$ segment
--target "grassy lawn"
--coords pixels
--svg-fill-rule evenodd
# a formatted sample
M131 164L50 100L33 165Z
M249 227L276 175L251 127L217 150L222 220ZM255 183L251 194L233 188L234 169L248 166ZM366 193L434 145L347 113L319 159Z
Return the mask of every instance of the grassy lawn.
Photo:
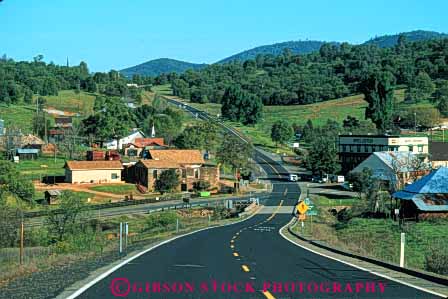
M47 96L43 97L47 100L46 106L55 108L60 110L72 112L77 113L84 115L91 113L93 110L94 102L95 98L95 94L82 91L77 95L74 90L64 90L59 92L58 96Z
M35 107L30 105L29 106L23 105L10 105L8 106L1 103L0 108L0 118L5 121L5 127L13 127L20 128L24 134L31 133L33 129L32 126L32 120L35 113Z
M95 191L111 193L118 194L123 194L138 193L138 191L135 186L136 185L128 184L115 184L113 185L109 185L95 186L88 189Z
M60 175L64 175L65 171L63 167L65 163L65 159L63 158L57 157L56 160L52 157L47 157L43 156L35 160L23 160L16 164L18 169L20 173L27 177L31 179L39 179L44 176L50 175L50 176L54 175L58 176Z

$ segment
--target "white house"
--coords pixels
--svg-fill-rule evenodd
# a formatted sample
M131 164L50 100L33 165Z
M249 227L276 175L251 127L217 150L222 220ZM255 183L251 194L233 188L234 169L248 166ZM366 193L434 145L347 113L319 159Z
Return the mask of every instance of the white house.
M143 133L138 130L134 130L131 134L120 139L119 140L118 145L118 149L121 150L125 144L134 143L136 138L143 138L145 137ZM108 149L117 149L117 140L112 140L107 142L103 145Z
M351 171L351 173L361 173L366 167L372 171L372 176L380 181L389 182L390 186L397 186L398 183L403 184L409 183L409 182L426 174L430 168L429 164L422 161L419 156L411 152L374 152L365 160L359 164L356 168Z

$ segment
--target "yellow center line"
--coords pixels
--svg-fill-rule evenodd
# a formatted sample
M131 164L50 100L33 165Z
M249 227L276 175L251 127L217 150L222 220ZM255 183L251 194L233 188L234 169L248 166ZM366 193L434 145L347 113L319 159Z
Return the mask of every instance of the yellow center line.
M263 295L268 299L275 299L275 298L267 289L266 291L262 291Z
M229 247L233 249L234 247L234 245L229 245L231 246Z
M264 158L260 157L263 161L273 169L276 174L280 177L280 175L278 171L266 160Z
M250 272L250 270L248 266L244 265L242 265L242 268L244 272Z
M236 252L235 252L232 254L236 257L238 257L240 255Z
M278 206L277 207L277 208L272 215L268 218L267 219L266 221L269 221L277 214L283 203L283 200L281 200Z
M233 239L229 242L234 243L234 240Z

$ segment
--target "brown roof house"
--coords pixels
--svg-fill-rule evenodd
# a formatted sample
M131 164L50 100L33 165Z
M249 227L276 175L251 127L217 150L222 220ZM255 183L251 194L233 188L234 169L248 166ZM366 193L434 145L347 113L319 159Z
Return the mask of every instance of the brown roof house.
M75 184L88 183L117 183L121 182L121 174L123 167L120 161L67 161L64 167L65 169L65 181L69 183Z
M126 144L124 147L124 152L125 156L134 157L143 157L142 153L143 151L147 151L153 149L160 149L168 147L166 146L163 138L135 138L134 142Z
M203 156L199 150L149 150L149 159L139 161L130 169L128 179L130 182L142 185L149 191L154 191L154 185L160 174L164 171L170 169L175 169L179 175L180 183L178 187L179 191L189 191L193 189L193 184L200 180L208 181L212 187L217 187L219 182L219 167L206 165Z

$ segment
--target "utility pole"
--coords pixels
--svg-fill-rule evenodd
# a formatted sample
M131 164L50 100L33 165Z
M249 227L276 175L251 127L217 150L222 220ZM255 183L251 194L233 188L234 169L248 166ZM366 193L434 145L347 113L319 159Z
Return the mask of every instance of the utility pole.
M22 213L21 219L20 234L20 256L19 261L20 259L20 265L23 265L24 247L24 226L23 215L23 211Z

